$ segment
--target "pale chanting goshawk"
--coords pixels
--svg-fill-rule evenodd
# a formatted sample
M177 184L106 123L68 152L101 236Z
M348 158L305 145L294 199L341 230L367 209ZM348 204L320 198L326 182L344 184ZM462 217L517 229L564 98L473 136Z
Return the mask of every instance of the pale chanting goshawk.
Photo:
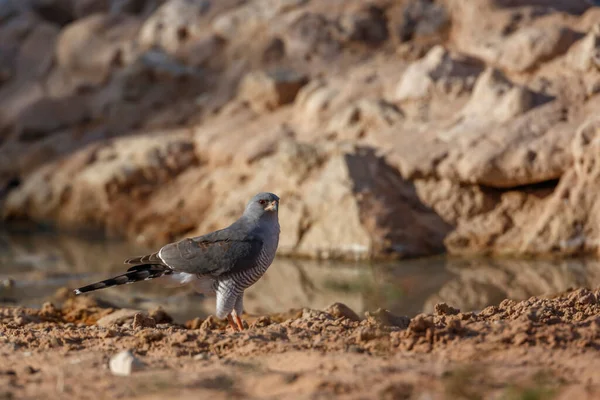
M244 330L242 319L244 291L260 279L273 261L279 241L280 228L278 219L279 197L272 193L263 192L256 195L248 203L242 216L230 226L202 236L188 238L166 245L153 254L126 260L125 264L134 265L121 275L76 289L74 293L79 294L109 287L162 277L166 278L180 285L191 283L198 292L209 294L216 293L216 316L221 319L226 318L234 330Z

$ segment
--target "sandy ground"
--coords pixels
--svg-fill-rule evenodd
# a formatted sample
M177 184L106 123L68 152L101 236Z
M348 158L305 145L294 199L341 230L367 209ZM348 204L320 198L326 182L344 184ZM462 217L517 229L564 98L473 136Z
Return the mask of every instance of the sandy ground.
M534 298L519 303L507 300L476 313L462 313L445 304L438 304L433 315L422 314L410 319L379 310L360 317L339 303L323 311L304 309L271 316L244 316L250 327L242 332L235 332L212 317L203 321L196 319L181 325L170 322L170 317L160 310L151 311L149 315L96 302L92 297L70 297L65 290L60 308L47 302L40 310L23 308L0 307L0 399L40 398L81 399L116 398L160 399L169 398L262 398L443 399L535 399L600 398L600 290L578 289L550 299ZM128 376L115 376L109 367L111 357L128 348L141 364Z

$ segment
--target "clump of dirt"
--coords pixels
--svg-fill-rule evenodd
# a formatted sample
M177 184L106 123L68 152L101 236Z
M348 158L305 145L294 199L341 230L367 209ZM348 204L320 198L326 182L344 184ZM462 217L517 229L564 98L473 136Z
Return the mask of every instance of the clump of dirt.
M146 369L142 372L193 371L203 368L231 371L245 368L221 363L227 360L251 364L258 361L262 366L248 366L247 370L284 371L279 378L248 375L256 385L247 386L244 393L270 395L280 392L266 388L268 381L283 379L288 394L296 393L299 376L310 376L307 393L346 392L370 394L368 387L376 370L395 381L381 388L380 395L388 397L400 390L415 396L415 379L425 379L425 375L389 367L388 362L393 359L411 360L426 370L438 364L441 354L448 366L457 363L505 362L514 365L529 365L531 375L541 368L548 368L578 359L596 359L600 348L600 291L581 289L551 299L535 298L520 302L507 300L476 313L464 313L446 304L437 304L434 314L421 314L409 319L380 309L361 317L343 304L336 303L325 311L305 309L269 316L245 316L248 329L238 333L214 316L189 321L184 325L173 324L170 316L160 308L149 313L121 310L96 302L90 297L67 297L60 307L48 302L38 310L26 308L0 308L0 349L10 365L22 370L28 365L41 371L35 385L28 379L9 387L17 395L29 385L28 393L42 394L44 379L52 379L51 364L65 355L94 359L95 366L104 365L109 357L122 350L129 350L142 359ZM98 388L113 379L106 369L82 368L73 372L74 382L100 374L101 380L87 384ZM354 362L365 363L362 374L355 383L349 384L344 376L325 380L326 373L342 370ZM445 376L461 377L460 373L445 375L441 371L439 384L420 386L437 392L463 385L448 384ZM583 365L558 373L562 380L570 384L581 383L577 368L584 369ZM498 384L481 385L484 391L498 391ZM600 377L589 374L588 381L600 384ZM527 375L519 374L513 377L518 380ZM477 379L494 381L492 376ZM319 376L318 385L310 380ZM114 395L122 392L114 388Z

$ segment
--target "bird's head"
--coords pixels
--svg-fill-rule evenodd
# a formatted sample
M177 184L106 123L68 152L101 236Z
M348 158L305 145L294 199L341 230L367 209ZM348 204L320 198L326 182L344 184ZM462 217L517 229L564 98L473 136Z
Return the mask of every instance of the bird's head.
M245 214L260 218L265 215L277 215L279 206L279 197L273 193L265 192L261 192L254 196L249 202L246 207Z

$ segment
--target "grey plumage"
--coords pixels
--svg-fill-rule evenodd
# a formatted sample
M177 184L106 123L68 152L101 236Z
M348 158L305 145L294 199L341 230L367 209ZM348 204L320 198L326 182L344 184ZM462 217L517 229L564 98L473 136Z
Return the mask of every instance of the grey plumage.
M239 318L243 310L243 300L244 290L251 286L262 276L273 261L278 244L280 229L278 219L279 198L271 193L259 193L249 201L242 216L228 227L205 235L186 239L163 246L159 251L149 255L128 259L124 263L132 265L125 274L77 289L76 294L87 292L108 287L161 277L166 277L180 284L192 283L197 291L216 293L217 298L216 315L220 318L228 317L230 323L232 310L239 328L242 322Z

